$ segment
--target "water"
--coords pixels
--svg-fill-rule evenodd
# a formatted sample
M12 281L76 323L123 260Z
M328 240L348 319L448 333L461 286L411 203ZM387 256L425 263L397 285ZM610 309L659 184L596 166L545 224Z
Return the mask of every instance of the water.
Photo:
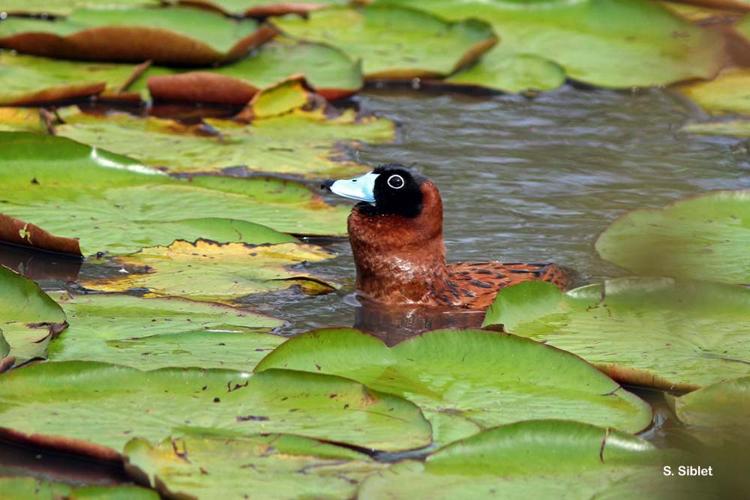
M701 113L669 91L654 89L635 93L566 88L531 99L515 96L473 96L410 91L370 91L358 99L361 110L394 119L400 125L396 144L365 146L354 153L366 164L397 162L416 166L440 187L445 207L445 236L449 260L553 261L577 270L581 284L621 274L622 271L598 258L593 247L597 235L614 219L632 209L663 206L670 201L710 190L750 188L750 158L746 143L736 139L689 136L678 131L688 120L704 118ZM313 268L343 285L340 293L298 301L286 294L249 300L253 306L290 321L281 333L290 334L329 325L352 326L356 310L352 300L354 268L347 242L330 245L340 256Z

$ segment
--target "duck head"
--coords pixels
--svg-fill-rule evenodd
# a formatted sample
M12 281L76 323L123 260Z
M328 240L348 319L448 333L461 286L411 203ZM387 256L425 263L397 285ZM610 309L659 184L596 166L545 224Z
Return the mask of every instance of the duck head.
M424 303L439 288L443 286L447 273L442 232L443 212L440 194L436 186L427 178L400 164L386 164L358 178L325 182L322 187L342 197L357 201L348 219L348 230L357 272L357 290L364 298L383 303Z

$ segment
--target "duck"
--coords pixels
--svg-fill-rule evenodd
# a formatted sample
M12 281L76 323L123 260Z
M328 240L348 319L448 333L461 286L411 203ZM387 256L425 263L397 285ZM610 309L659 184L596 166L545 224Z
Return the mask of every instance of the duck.
M447 263L443 234L443 208L440 192L433 182L413 169L397 163L383 164L363 175L352 179L324 181L321 188L346 199L357 201L347 220L348 234L356 269L356 292L359 298L382 305L444 306L476 310L489 308L501 288L532 280L548 281L563 290L569 287L571 277L567 270L553 263L506 263L494 261Z

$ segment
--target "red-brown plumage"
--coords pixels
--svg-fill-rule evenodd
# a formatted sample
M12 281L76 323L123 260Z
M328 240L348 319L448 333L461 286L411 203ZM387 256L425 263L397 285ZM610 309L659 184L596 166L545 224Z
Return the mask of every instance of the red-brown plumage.
M357 271L356 286L358 292L366 299L385 304L410 304L432 306L455 306L470 309L485 309L490 305L501 288L528 280L542 280L551 282L562 288L567 287L570 277L556 264L531 264L490 262L446 264L442 230L443 220L442 201L437 187L430 180L424 180L420 186L422 197L422 208L416 218L393 214L372 214L358 206L354 208L348 220L349 236Z

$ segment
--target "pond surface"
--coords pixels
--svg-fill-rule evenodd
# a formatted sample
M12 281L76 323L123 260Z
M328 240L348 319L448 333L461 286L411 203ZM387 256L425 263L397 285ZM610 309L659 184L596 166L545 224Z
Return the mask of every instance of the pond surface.
M678 131L689 119L701 119L701 113L670 92L656 89L634 93L564 88L532 99L516 96L476 96L397 90L371 90L357 99L362 110L391 118L399 123L399 139L396 144L365 146L357 153L360 160L368 164L399 162L416 167L438 184L444 201L446 246L449 260L553 261L578 271L581 284L621 274L621 270L600 260L593 247L597 235L614 219L630 210L642 207L659 207L673 200L708 190L750 188L750 156L747 143L736 139L689 136ZM354 269L348 242L332 243L340 257L317 265L316 269L344 285L339 293L300 301L290 293L250 300L255 307L291 322L281 333L290 334L330 325L352 326L357 306L352 297Z

